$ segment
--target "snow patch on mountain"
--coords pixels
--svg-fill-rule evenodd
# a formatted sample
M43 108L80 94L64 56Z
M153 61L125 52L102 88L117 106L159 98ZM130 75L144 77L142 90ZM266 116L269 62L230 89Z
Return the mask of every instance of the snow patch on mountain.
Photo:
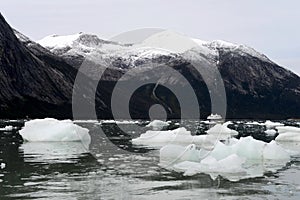
M37 41L39 44L45 47L50 48L63 48L67 46L72 46L74 42L78 39L81 34L82 33L77 33L77 34L61 36L57 35L51 35L46 37L42 39Z
M129 45L125 45L100 39L95 35L80 33L64 36L50 35L36 42L47 48L54 53L61 56L73 56L79 55L85 57L91 54L98 54L106 58L116 58L124 60L130 65L136 65L134 64L137 60L148 59L154 59L163 56L175 57L184 53L186 56L189 52L198 53L208 59L218 64L220 50L227 51L236 52L242 55L249 55L258 58L267 62L272 62L265 55L258 52L252 48L245 45L236 44L220 40L215 40L210 42L184 36L172 31L166 30L155 34L149 37L139 44Z

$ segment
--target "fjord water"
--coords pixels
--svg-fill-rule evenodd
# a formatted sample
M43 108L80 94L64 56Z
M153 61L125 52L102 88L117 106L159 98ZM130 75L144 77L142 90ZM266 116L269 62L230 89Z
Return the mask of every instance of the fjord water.
M159 154L158 150L132 146L130 140L143 132L132 130L132 124L121 124L129 131L123 135L114 123L98 123L88 122L80 122L80 126L88 128L91 134L98 134L101 128L107 136L96 141L99 145L96 153L91 154L78 142L36 142L19 144L20 138L17 133L17 129L9 132L1 131L0 152L0 163L6 163L5 167L0 170L0 199L152 199L156 198L167 199L296 199L300 198L300 158L296 156L292 157L292 161L275 173L266 173L264 177L241 180L237 182L231 182L221 177L213 181L209 175L203 174L187 177L179 173L168 171L159 166ZM274 139L263 135L262 126L236 126L243 135L249 135L265 141ZM204 125L191 120L184 121L182 125L194 133L198 130L200 134L205 129ZM23 126L23 121L2 121L1 124L12 125L19 128ZM293 143L293 148L299 148L300 144ZM145 125L144 121L139 122L141 128ZM297 125L286 121L285 124Z

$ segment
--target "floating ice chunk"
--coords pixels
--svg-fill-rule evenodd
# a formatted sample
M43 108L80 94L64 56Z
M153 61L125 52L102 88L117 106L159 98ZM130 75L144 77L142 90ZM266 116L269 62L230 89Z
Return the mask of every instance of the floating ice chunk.
M129 120L121 120L123 121L119 120L121 121L111 120L101 120L100 123L97 124L111 124L111 123L115 124L113 123L118 124L136 124L141 123L137 120L131 120L133 121Z
M216 146L210 155L211 155L218 159L222 159L232 154L236 154L240 156L249 160L260 160L264 159L281 160L289 160L290 158L289 154L281 147L274 142L274 141L270 143L265 143L265 142L253 139L250 135L247 137L242 138L235 143L231 145L226 145L220 142L218 142Z
M233 154L219 161L214 158L215 157L209 156L204 159L199 163L187 161L182 162L175 165L174 166L175 170L184 172L185 177L186 176L190 176L194 175L198 173L205 173L210 175L212 179L216 179L216 177L220 175L232 181L236 181L240 180L241 175L246 175L247 171L241 166L245 163L245 159L242 158L236 155L237 154Z
M216 139L214 136L206 135L200 135L192 136L190 131L188 131L183 127L172 130L162 131L154 131L150 130L145 133L140 135L140 137L133 139L132 138L132 143L136 145L143 145L153 147L162 147L168 144L174 144L186 146L190 144L196 144L196 145L206 149L212 149L215 143L216 143Z
M222 118L222 116L217 114L212 114L208 116L207 119L210 120L221 120Z
M182 147L171 145L163 147L160 152L160 163L163 167L177 171L184 172L184 175L192 175L196 173L208 173L213 179L220 175L232 181L235 181L246 178L263 176L264 173L268 171L275 171L283 167L290 159L290 154L273 140L270 144L265 142L256 140L249 136L239 140L235 139L230 139L228 145L218 141L215 147L211 152L203 149L197 149L194 144L186 147Z
M256 125L263 126L264 124L265 123L260 123L256 121L252 121L254 122L247 122L244 124L249 125Z
M288 132L299 132L300 134L300 128L291 126L279 126L281 127L276 127L276 129L277 129L279 134L285 133Z
M295 142L299 142L300 140L300 133L298 132L285 132L287 133L280 134L274 139L277 141L286 141Z
M227 122L223 124L217 124L205 132L210 135L214 135L217 138L221 140L224 140L230 138L230 137L238 135L238 132L227 127L231 122Z
M284 124L277 122L273 122L269 120L268 120L263 124L265 125L267 129L271 129L279 126L284 126Z
M167 122L159 120L155 120L151 122L145 127L150 127L154 130L160 130L165 127L169 125L170 123L171 122Z
M75 124L70 120L64 120L60 121L55 119L49 118L44 119L37 119L26 122L25 125L19 132L25 141L34 142L57 142L76 141L80 141L88 146L91 142L91 138L89 134L89 130L81 127Z
M96 120L75 120L72 122L77 123L93 123L94 124L99 122Z
M112 123L116 123L116 121L114 120L102 120L101 119L100 124L105 123L109 124Z
M171 166L174 164L185 161L189 161L198 162L200 161L200 155L197 149L196 150L196 145L192 144L189 145L185 147L183 146L171 144L165 146L160 149L160 165L165 166L163 167Z
M140 123L140 122L136 120L132 121L126 120L122 120L124 121L116 121L116 124L136 124Z
M286 150L289 154L293 156L298 156L296 157L300 156L300 142L298 141L276 141L277 145L278 144Z
M14 127L10 125L8 126L3 127L5 128L0 128L0 131L11 131L15 128Z
M267 129L269 130L263 131L267 134L265 135L272 136L276 135L277 131L276 133L276 130L272 129Z
M5 163L1 163L0 166L1 169L3 169L7 166L6 165Z
M276 127L276 130L277 128L279 135L274 139L277 141L282 141L299 142L300 140L300 128L296 127L287 126L283 126L281 127Z

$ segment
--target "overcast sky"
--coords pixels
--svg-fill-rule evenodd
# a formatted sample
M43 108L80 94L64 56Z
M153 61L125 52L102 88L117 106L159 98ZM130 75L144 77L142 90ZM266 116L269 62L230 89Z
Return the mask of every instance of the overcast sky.
M103 38L109 38L119 33L135 29L149 27L155 27L173 30L177 32L204 40L211 40L220 39L236 43L240 43L248 45L267 55L269 58L299 74L300 74L300 0L251 0L247 1L237 0L97 0L26 0L22 1L18 0L0 0L2 14L10 24L12 26L34 40L37 40L51 34L71 34L79 32L95 33Z

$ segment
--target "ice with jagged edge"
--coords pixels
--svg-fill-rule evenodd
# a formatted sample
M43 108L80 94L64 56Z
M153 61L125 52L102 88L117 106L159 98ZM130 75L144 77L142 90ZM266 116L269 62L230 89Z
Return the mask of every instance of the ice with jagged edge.
M277 129L279 134L275 139L277 141L294 142L300 142L300 128L296 127L288 126L280 126L275 128Z
M206 135L192 135L191 132L182 127L173 130L161 131L155 131L151 130L132 140L133 144L160 148L160 165L166 169L181 172L185 175L189 176L201 173L209 174L214 179L219 176L221 176L231 181L237 181L243 179L258 177L263 177L266 172L275 172L283 167L291 160L291 156L295 155L299 155L299 151L292 151L283 147L277 140L269 143L254 139L250 136L238 139L232 138L238 134L238 132L227 127L232 122L227 122L222 124L217 124L208 130ZM297 132L300 137L300 128L283 126L277 122L266 121L265 123L260 123L267 127L266 134L275 135L277 130L267 128L272 128L278 129L279 134L288 134L293 137Z
M192 135L190 131L186 130L186 128L182 127L172 130L159 131L162 127L168 125L168 122L163 122L155 120L146 126L150 127L154 127L155 130L149 130L142 134L137 138L132 139L132 143L136 145L141 145L151 147L160 147L164 146L168 144L175 144L182 145L195 144L203 148L209 149L213 148L213 146L217 140L226 140L229 138L238 134L238 132L227 127L231 122L227 122L223 124L217 124L215 125L207 131L207 135Z
M163 129L165 127L169 126L170 122L171 121L152 120L154 121L152 121L147 125L145 126L151 128L155 131L157 131Z
M28 142L82 142L87 149L91 141L91 138L89 134L89 130L73 123L71 120L58 120L51 118L47 118L43 119L36 119L25 122L25 125L19 132L23 139Z
M256 177L261 177L268 171L274 172L283 167L290 161L290 154L273 140L270 144L265 142L256 140L249 136L239 140L231 138L229 143L225 144L221 142L217 142L213 150L211 152L204 149L198 149L195 144L191 144L185 147L172 144L167 145L160 149L160 164L162 167L184 173L184 175L189 176L199 173L205 173L210 175L214 179L220 175L221 176L231 181L238 181L238 180Z

